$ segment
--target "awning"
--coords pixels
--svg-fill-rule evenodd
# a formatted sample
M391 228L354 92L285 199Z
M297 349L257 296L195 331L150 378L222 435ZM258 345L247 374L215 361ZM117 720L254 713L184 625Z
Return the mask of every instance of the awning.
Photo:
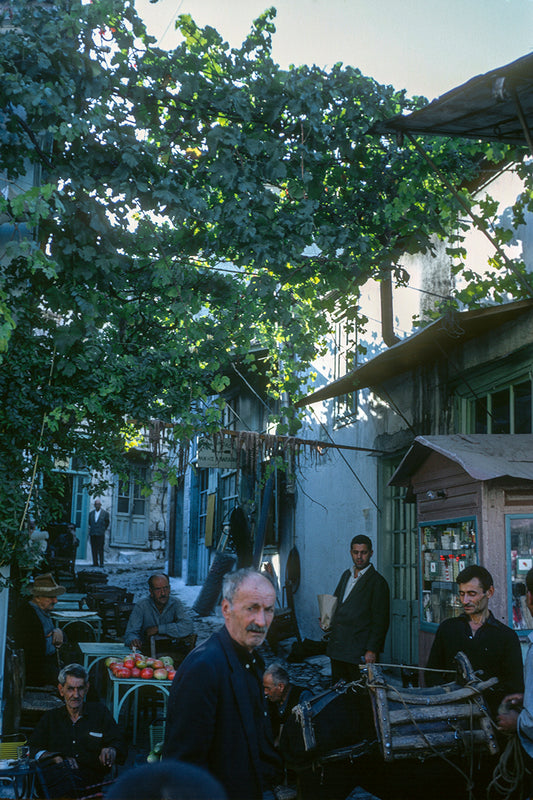
M442 317L417 333L403 340L341 378L328 384L297 402L295 407L301 407L352 392L358 389L379 385L385 380L411 370L429 361L434 361L443 351L447 352L459 344L489 331L533 309L533 300L523 300L518 302L457 313L450 317Z
M533 54L529 54L515 61L474 78L438 98L422 109L407 115L400 115L375 125L372 130L378 133L392 132L433 135L443 135L486 140L518 145L527 144L531 149L531 132L533 128Z
M390 485L408 486L412 475L420 468L431 453L436 452L446 457L463 468L466 473L475 480L484 481L507 477L517 479L533 480L533 435L485 434L476 434L468 435L456 434L453 435L418 436L389 481Z

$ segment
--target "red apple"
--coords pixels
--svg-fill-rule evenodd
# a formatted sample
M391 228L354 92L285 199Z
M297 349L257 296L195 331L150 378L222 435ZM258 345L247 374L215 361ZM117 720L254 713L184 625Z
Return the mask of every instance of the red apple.
M156 668L153 673L153 677L157 680L166 680L168 675L167 670L162 668Z
M158 659L155 659L153 662L152 666L154 669L159 669L164 668L164 664L162 660Z
M134 678L139 678L141 675L141 669L140 669L137 667L133 667L131 670L131 677Z
M146 658L147 667L153 667L153 666L155 659L154 659L150 657Z
M173 669L169 669L167 674L168 680L172 681L173 680L176 673L177 672Z
M153 677L153 669L149 667L147 667L141 670L140 678L144 679L152 679Z
M134 659L130 657L126 657L123 662L124 667L128 667L126 668L131 669L135 666L135 662Z

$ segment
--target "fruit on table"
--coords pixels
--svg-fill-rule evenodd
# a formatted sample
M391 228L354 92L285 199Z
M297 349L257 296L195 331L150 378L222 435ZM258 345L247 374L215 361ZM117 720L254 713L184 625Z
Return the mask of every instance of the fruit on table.
M140 677L143 679L152 679L154 674L154 672L152 668L151 667L147 667L142 670L141 671Z
M174 678L175 671L173 668L173 659L167 656L157 659L149 658L139 653L125 655L122 659L110 656L104 660L110 671L118 678L150 679L165 680Z

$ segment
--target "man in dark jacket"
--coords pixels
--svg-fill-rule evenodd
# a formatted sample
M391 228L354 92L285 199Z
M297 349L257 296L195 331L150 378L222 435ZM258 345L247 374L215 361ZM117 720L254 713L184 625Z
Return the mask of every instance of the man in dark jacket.
M523 692L523 667L520 643L516 633L494 617L488 606L494 591L492 575L485 567L471 564L459 573L456 580L460 599L464 613L457 617L446 619L439 625L427 664L433 670L454 670L456 652L461 651L467 655L475 672L480 672L483 680L497 676L499 683L486 694L486 699L492 711L496 715L499 704L506 694ZM427 672L426 683L434 685L452 680L454 676L436 672Z
M363 660L366 664L375 662L383 648L389 625L389 588L387 582L374 568L370 562L373 553L371 540L366 535L357 535L351 541L350 550L353 566L343 573L334 593L338 602L331 625L327 649L327 654L331 660L333 685L340 680L352 681L360 679L359 665Z
M195 764L206 769L220 781L231 800L258 800L282 779L281 760L274 747L262 684L264 662L255 651L263 642L273 617L276 594L271 582L264 576L252 570L240 570L224 577L222 609L225 625L189 654L179 668L170 690L163 757Z
M268 711L272 726L272 730L276 746L279 744L279 740L283 726L295 706L312 696L311 691L304 686L291 683L289 673L281 663L274 662L269 664L263 676L263 687L265 696L268 701Z
M97 498L94 502L94 508L89 515L89 536L93 561L93 566L104 567L104 552L105 534L110 522L110 517L108 512L101 508L101 501Z
M17 646L24 650L26 684L33 686L56 685L59 668L58 649L63 645L63 632L55 626L50 614L57 601L57 597L65 592L65 587L57 584L50 572L36 577L30 589L32 596L31 600L20 605L15 615L14 626L14 636Z
M87 794L87 787L97 787L102 784L114 763L124 761L126 750L122 735L109 710L101 703L84 702L89 688L87 671L80 664L71 664L60 670L58 690L64 701L64 706L46 712L38 722L30 738L30 752L41 763L50 797L76 797L81 793Z

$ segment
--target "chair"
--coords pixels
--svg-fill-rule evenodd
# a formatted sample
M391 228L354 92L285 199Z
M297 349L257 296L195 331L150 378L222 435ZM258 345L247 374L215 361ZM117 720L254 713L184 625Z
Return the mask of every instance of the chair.
M115 627L115 632L118 640L123 640L130 616L135 604L131 601L126 602L119 602L114 605Z
M34 687L26 686L24 653L23 649L17 649L8 642L6 647L5 664L6 690L6 707L4 721L4 728L15 731L21 729L32 730L35 725L45 711L64 705L57 695L57 687Z
M150 656L154 658L168 655L173 658L175 668L185 659L187 654L193 650L196 645L197 635L193 633L179 639L173 639L167 636L157 634L150 637Z
M27 739L24 733L16 733L12 734L5 734L0 736L0 760L14 760L18 758L18 747L27 744Z
M89 609L97 612L101 617L104 636L109 636L111 627L119 637L120 635L116 629L116 616L115 609L118 604L122 604L133 600L133 594L122 587L106 585L100 585L89 588L85 601Z

